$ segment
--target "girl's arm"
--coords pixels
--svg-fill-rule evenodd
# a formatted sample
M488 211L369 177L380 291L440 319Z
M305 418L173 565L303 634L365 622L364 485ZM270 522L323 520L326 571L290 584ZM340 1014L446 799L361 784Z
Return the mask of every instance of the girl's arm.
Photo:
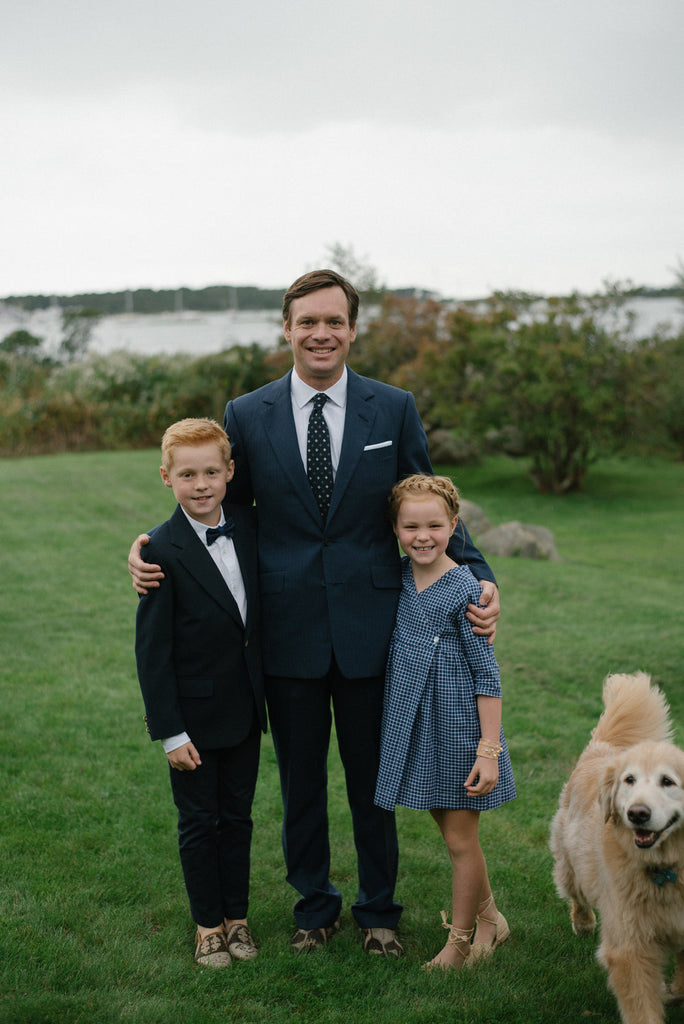
M478 755L471 771L464 784L469 796L475 796L486 795L494 789L498 781L498 758ZM502 702L500 698L482 695L477 695L477 702L482 740L486 741L486 745L499 746L500 740Z
M461 593L454 620L460 636L463 654L467 661L474 683L481 737L485 748L493 743L496 749L500 742L502 710L500 673L492 647L488 645L485 638L476 636L471 628L465 613L473 597L469 584L464 579L465 587ZM479 755L475 760L471 771L465 782L465 787L469 796L487 795L496 786L498 779L498 759Z

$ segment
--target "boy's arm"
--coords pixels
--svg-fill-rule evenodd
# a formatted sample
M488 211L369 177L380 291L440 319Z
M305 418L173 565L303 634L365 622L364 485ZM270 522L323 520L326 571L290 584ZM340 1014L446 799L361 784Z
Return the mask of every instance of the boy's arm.
M174 588L170 578L166 585L140 598L137 608L135 650L138 676L145 707L148 732L153 740L176 736L185 732L185 724L177 695L176 676L173 662Z
M133 587L139 595L147 595L150 589L158 589L160 585L159 581L165 577L159 565L149 563L144 560L141 549L150 542L150 535L146 533L138 536L131 547L128 558L128 570L132 578Z

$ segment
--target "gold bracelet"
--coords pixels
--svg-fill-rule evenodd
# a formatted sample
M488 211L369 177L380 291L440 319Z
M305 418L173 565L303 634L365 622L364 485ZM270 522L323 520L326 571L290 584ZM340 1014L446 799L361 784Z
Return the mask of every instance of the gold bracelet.
M497 759L504 749L499 742L492 742L484 739L480 739L477 750L477 756L479 756L491 759Z

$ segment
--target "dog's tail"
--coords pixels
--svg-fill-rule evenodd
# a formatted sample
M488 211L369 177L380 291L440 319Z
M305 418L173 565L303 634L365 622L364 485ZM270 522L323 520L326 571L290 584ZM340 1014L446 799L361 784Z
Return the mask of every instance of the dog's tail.
M669 717L669 707L664 695L657 686L651 685L650 676L642 671L631 674L610 674L604 680L603 699L605 709L592 733L592 739L622 748L644 741L669 741L672 736L672 727Z

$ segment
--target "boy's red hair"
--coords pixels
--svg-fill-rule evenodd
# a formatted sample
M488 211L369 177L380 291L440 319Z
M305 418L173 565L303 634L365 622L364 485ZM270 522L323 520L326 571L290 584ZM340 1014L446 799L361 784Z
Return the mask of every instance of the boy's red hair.
M230 464L232 453L230 442L225 432L217 422L210 418L186 418L170 425L164 433L161 444L162 465L166 472L169 472L173 463L173 452L175 448L182 446L197 446L209 443L215 443L219 447L226 466Z

